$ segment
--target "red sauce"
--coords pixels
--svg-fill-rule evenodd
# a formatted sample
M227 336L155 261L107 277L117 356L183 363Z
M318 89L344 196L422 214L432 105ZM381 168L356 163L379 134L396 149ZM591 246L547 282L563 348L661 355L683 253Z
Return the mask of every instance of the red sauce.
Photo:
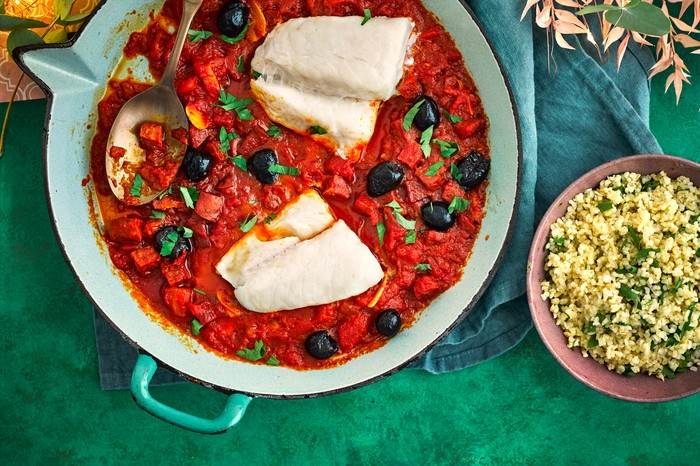
M105 238L113 263L163 316L184 333L192 333L192 322L195 317L204 325L195 337L207 348L233 359L242 348L253 348L256 341L263 341L267 350L261 364L273 355L282 366L305 369L334 366L387 343L373 325L378 314L391 307L399 312L405 328L438 295L459 281L482 223L486 183L466 192L452 178L448 167L474 150L489 158L487 139L488 123L476 90L451 37L418 0L255 0L267 23L257 24L257 34L262 35L279 23L298 16L361 15L369 7L374 16L411 17L418 35L414 50L415 64L399 84L399 94L382 105L374 135L358 162L353 165L312 140L282 127L278 138L266 134L271 122L257 102L248 106L255 119L246 122L217 106L220 88L240 99L249 97L250 61L262 40L250 41L251 34L235 45L221 41L215 20L225 0L206 0L190 28L214 32L210 39L186 43L174 82L183 103L201 111L210 125L205 129L190 128L190 144L213 155L215 163L207 178L195 184L179 173L173 185L196 188L201 197L214 196L223 201L219 215L207 219L206 205L188 209L178 189L147 206L131 207L116 201L107 183L104 162L107 136L114 118L125 101L148 86L131 81L109 81L107 93L98 106L98 127L91 151L91 174L107 231ZM375 307L368 306L381 284L356 297L321 306L264 314L247 311L236 302L232 287L215 272L214 266L230 247L244 235L239 226L249 216L258 215L259 222L282 208L308 187L320 191L338 218L344 220L377 256L389 279ZM132 34L124 52L127 57L145 56L155 77L160 76L175 38L166 28L179 22L181 0L168 0L146 29ZM443 116L432 137L457 143L460 151L449 159L441 157L439 147L433 143L430 157L424 158L417 141L421 134L413 127L408 133L401 127L404 116L421 93L432 97L443 110L463 120L456 124ZM263 187L252 175L239 169L226 155L249 156L260 148L271 148L278 154L279 164L299 168L300 176L281 175L275 184ZM469 206L446 233L428 230L420 217L420 207L429 200L452 201L456 195L468 200ZM366 174L380 162L389 160L403 165L407 175L397 190L376 199L366 196ZM163 225L185 226L193 231L192 251L175 260L162 257L154 250L154 233ZM316 330L327 330L340 344L340 350L329 360L316 360L303 349L306 337ZM387 203L398 201L406 218L416 221L416 243L406 244L406 230L398 224ZM238 134L227 154L220 151L219 132L221 127ZM439 161L446 162L435 176L424 176L429 167ZM383 244L379 244L377 225L381 220L386 228ZM165 219L152 218L152 210L165 213ZM239 56L243 57L245 72L238 71ZM416 270L418 264L430 264L430 270Z

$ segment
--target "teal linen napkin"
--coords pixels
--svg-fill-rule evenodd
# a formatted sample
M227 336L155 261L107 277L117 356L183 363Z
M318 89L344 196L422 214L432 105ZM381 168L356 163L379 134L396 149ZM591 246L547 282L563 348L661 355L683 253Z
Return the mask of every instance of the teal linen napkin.
M578 51L554 50L554 61L548 56L546 36L542 30L533 26L530 15L519 21L525 1L499 0L473 0L470 4L497 51L513 88L521 125L524 164L521 200L514 237L504 261L486 293L460 325L413 366L434 373L449 372L477 364L501 354L516 345L532 327L525 292L525 276L527 255L536 224L549 205L565 187L588 170L611 159L638 153L660 153L661 149L648 128L649 87L648 72L654 62L650 50L631 45L618 73L613 59L602 65L596 51L589 43L574 38L569 41ZM96 312L95 323L102 388L128 388L137 353ZM153 384L166 384L183 380L171 373L160 369L153 380Z

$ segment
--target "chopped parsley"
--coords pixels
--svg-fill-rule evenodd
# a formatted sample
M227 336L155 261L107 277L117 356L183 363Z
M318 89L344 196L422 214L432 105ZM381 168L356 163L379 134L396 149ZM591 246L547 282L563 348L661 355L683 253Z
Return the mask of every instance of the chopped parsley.
M463 212L467 209L469 205L469 201L458 196L455 196L449 205L448 210L450 214L455 212L455 211L459 212Z
M426 176L434 176L438 173L440 168L445 164L442 160L431 165L425 173Z
M406 232L405 240L405 244L413 244L416 242L417 232L414 230L410 230Z
M250 212L243 221L239 223L240 227L240 230L245 233L249 232L255 225L257 223L258 215L256 214L251 217L251 216Z
M251 72L254 79L256 79L262 76L263 75L259 72L255 70L251 70L253 71Z
M632 226L628 225L628 230L631 238L634 244L637 249L641 249L641 240L639 234Z
M228 157L235 165L243 171L247 171L247 162L245 158L241 155L238 155L234 157L228 156Z
M427 271L432 270L430 264L426 263L419 263L413 268L416 270L423 271Z
M621 296L630 301L632 301L638 304L640 303L640 298L638 294L636 292L626 285L622 284L619 289Z
M660 252L660 248L646 248L638 251L635 257L636 260L640 260L646 258L650 252Z
M564 244L566 240L566 238L562 237L552 237L550 240L550 248L553 252L557 253L561 253L566 251Z
M268 224L272 222L277 216L278 215L274 213L270 213L263 221L263 223Z
M597 208L602 212L608 211L609 210L613 208L613 206L612 202L608 200L604 200L597 205Z
M384 239L386 231L386 228L383 222L379 222L376 226L378 236L379 244L380 247L383 246Z
M430 156L431 152L430 142L433 136L434 126L429 126L426 130L422 132L420 140L421 149L425 157L427 158Z
M361 21L361 26L363 26L368 22L369 22L372 17L371 11L369 8L365 8L364 11L364 17L362 23Z
M296 176L300 175L300 171L297 167L292 167L276 164L271 164L268 170L271 173L276 173L285 175Z
M181 234L183 238L192 238L193 234L193 231L189 228L183 226L179 226L177 230Z
M177 242L180 240L179 236L175 231L170 232L162 242L162 246L160 251L160 255L164 257L171 255Z
M253 120L252 112L246 107L254 102L254 100L250 98L244 99L239 99L232 95L227 93L222 89L220 89L219 104L213 104L216 106L220 107L226 111L234 110L238 114L239 119L248 121Z
M456 164L452 164L450 167L450 172L452 176L456 181L460 181L463 177L463 175L459 170L458 166Z
M698 248L695 253L696 258L697 257L700 257L700 248Z
M206 295L206 292L197 288L193 288L193 291L198 294L202 295Z
M268 136L272 137L273 138L277 138L282 134L281 130L278 126L274 125L270 125L267 131Z
M224 35L220 35L221 40L230 44L234 44L242 40L245 36L251 23L248 23L244 28L236 37L232 38L228 36Z
M199 194L195 187L187 187L179 186L178 188L182 197L185 202L186 206L191 209L195 209L195 204L198 200Z
M241 73L243 73L245 70L245 64L244 55L242 54L238 57L237 70Z
M397 223L405 229L410 230L414 230L416 222L408 220L402 215L402 208L395 199L385 206L392 208L393 212L392 212L396 219Z
M593 336L589 338L587 344L587 348L592 348L598 346L599 344L595 336Z
M320 135L324 135L328 133L328 131L324 128L320 126L316 125L309 127L309 134L312 135L316 134Z
M254 344L253 349L245 348L236 352L238 356L250 361L254 362L260 360L265 356L266 350L265 344L261 340L257 340Z
M679 277L674 285L674 286L671 291L671 293L675 295L680 289L680 288L683 284L683 279Z
M254 205L258 203L259 201L255 199L250 199L248 202L249 205Z
M280 362L276 357L272 356L270 356L266 362L267 365L275 366L279 366Z
M199 42L199 41L207 39L213 35L213 33L208 31L200 30L195 30L189 29L187 33L188 35L188 40L191 42Z
M193 319L191 323L191 331L194 336L199 335L201 329L204 325L200 323L197 319Z
M227 132L225 127L223 125L220 129L219 136L220 148L222 152L226 153L231 149L230 142L239 137L237 133L234 132L230 133Z
M463 120L461 118L451 114L446 110L444 110L444 114L447 119L452 123L461 123Z
M165 219L166 215L164 212L154 211L156 210L151 210L151 214L150 218L155 219Z
M143 180L140 174L136 174L134 178L134 180L130 189L130 192L131 196L136 197L140 197L143 184Z
M651 191L660 186L660 182L658 180L652 179L642 184L642 188L640 189L644 192L645 191Z
M455 142L449 142L438 139L433 139L433 143L438 145L440 148L440 155L445 158L448 158L459 151L459 145Z
M615 269L615 272L619 274L635 274L638 270L638 268L633 266L627 269L619 268L620 269Z
M410 131L411 126L415 117L419 110L421 106L425 101L425 99L421 99L407 112L404 118L403 123L403 128L406 132Z

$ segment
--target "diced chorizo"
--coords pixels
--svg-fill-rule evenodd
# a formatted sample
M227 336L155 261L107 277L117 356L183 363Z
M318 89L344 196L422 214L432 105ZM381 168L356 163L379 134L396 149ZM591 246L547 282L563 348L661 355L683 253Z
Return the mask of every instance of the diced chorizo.
M199 193L199 198L195 206L195 211L200 217L213 222L217 221L222 211L224 204L224 198L221 196L203 191Z
M158 267L162 256L151 246L146 246L135 250L130 253L137 271L142 275Z
M121 242L140 243L142 240L142 236L143 220L135 217L122 217L116 219L111 222L109 230L110 238L116 242Z
M323 194L328 197L343 200L348 200L351 196L351 189L347 182L339 175L334 175Z
M163 126L160 124L149 122L141 124L139 131L139 142L141 147L148 150L165 150L165 132Z
M188 288L171 287L163 287L163 299L166 306L171 310L173 314L179 317L185 317L187 314L187 304L191 302L192 296L192 290Z

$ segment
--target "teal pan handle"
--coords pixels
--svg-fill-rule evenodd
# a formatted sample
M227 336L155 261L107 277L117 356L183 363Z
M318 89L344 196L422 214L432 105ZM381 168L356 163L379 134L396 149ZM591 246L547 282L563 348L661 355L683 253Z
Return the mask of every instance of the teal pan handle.
M235 426L242 418L252 398L241 394L234 394L230 396L221 414L213 419L205 419L177 410L154 399L149 392L149 385L157 367L156 361L149 355L141 354L138 358L133 371L131 383L131 393L138 406L154 416L181 428L199 433L208 434L223 433Z

